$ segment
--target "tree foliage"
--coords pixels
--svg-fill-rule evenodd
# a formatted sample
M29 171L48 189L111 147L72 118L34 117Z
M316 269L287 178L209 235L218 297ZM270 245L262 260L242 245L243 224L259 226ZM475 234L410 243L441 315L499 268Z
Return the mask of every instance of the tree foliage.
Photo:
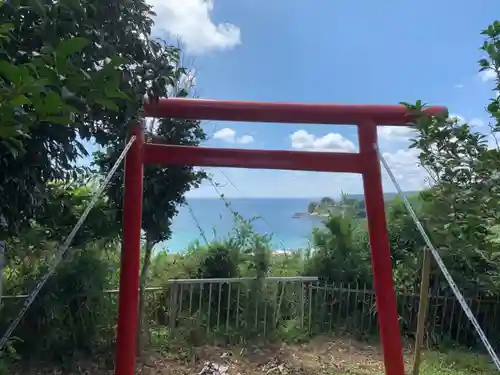
M143 182L142 221L142 229L145 234L145 251L140 279L140 301L139 312L141 324L142 320L144 297L144 290L148 277L148 271L152 252L155 245L170 238L171 234L171 223L173 218L177 213L178 207L185 203L185 195L189 190L198 186L205 175L203 171L197 171L191 166L176 165L172 166L145 166ZM182 119L163 118L158 121L151 121L145 130L146 142L190 146L198 146L201 141L205 139L205 134L199 121ZM163 93L165 97L168 94L183 98L188 95L191 84L188 80L186 88L179 85L182 76L186 74L186 70L180 65L181 61L180 49L172 47L165 47L163 54L158 55L159 59L154 64L171 66L173 68L165 78ZM110 170L121 152L121 148L125 140L123 131L116 137L114 142L102 151L95 154L94 163L104 175ZM109 186L107 192L111 206L116 209L117 219L121 219L123 208L123 166L118 171L118 175ZM139 341L139 351L142 343ZM115 141L121 138L121 142Z
M141 114L144 99L153 100L168 94L169 88L176 87L176 96L186 96L188 92L177 83L186 77L186 70L180 66L180 50L151 37L153 11L143 0L103 2L93 0L85 1L14 0L0 3L0 114L3 120L0 135L0 239L6 235L15 238L28 228L43 230L48 238L53 230L60 234L73 224L73 216L81 213L77 195L59 187L80 177L85 169L75 166L82 157L89 157L82 141L94 140L108 152L100 158L102 170L114 163L126 137L130 125L136 124ZM147 172L147 181L155 180L157 184L149 184L146 206L159 208L154 212L147 211L145 217L148 224L149 244L169 237L169 226L177 204L182 203L184 193L199 180L202 175L193 173L191 168L178 167L160 171L150 167ZM166 143L195 144L205 136L198 123L165 119L152 134L161 135ZM90 236L107 238L115 233L115 226L103 218L103 224L93 232L84 227L79 242ZM106 214L119 211L121 200L110 194ZM71 207L65 205L69 193L72 197ZM158 194L154 200L151 193Z
M40 268L46 268L47 264L51 262L58 246L71 231L92 199L95 190L93 186L88 184L75 184L50 184L48 194L50 198L46 210L47 215L31 223L31 228L20 235L9 237L7 242L6 265L5 275L8 294L26 293L27 280L34 280L35 275L41 273ZM69 260L73 259L74 253L88 246L98 246L102 250L115 249L120 231L120 227L115 218L115 212L110 207L106 199L102 198L97 201L72 243L71 248L68 253Z
M30 223L29 219L42 214L47 201L46 186L52 180L66 180L79 172L74 163L88 154L81 141L95 139L99 145L120 145L130 124L137 121L145 94L152 98L166 95L166 86L184 72L169 63L178 50L151 38L152 10L143 0L106 2L88 1L11 0L0 4L0 91L2 124L0 136L0 223L3 233L15 233Z
M371 285L371 279L370 256L367 240L366 232L358 221L351 216L345 215L338 216L330 216L325 223L323 228L318 228L314 230L312 236L313 247L314 251L306 264L305 274L313 276L318 276L323 281L328 283L337 282L356 283Z
M42 356L48 359L60 359L73 355L73 350L82 351L88 354L96 352L96 342L111 344L102 335L102 325L106 326L115 312L102 291L116 285L118 255L116 250L119 228L114 218L114 213L110 208L105 199L99 199L80 230L54 276L50 278L19 325L14 335L22 340L15 340L17 349L25 361ZM3 271L4 292L8 295L22 295L31 292L42 276L46 274L63 239L73 228L93 196L94 188L90 183L70 184L53 183L48 185L49 203L46 208L47 215L31 223L30 229L17 236L8 237L6 260ZM16 314L24 300L3 300L0 318L0 328L3 332Z
M427 224L432 228L436 244L444 258L456 264L454 276L459 280L475 278L476 288L490 290L500 286L499 272L500 250L497 244L491 240L500 223L498 208L500 201L500 151L494 139L499 129L499 99L496 95L490 102L487 109L493 122L490 135L474 129L469 125L456 118L448 118L444 116L429 116L422 112L424 105L420 102L407 106L417 114L416 128L418 135L410 147L419 150L419 159L421 164L429 173L432 182L431 193L425 196L427 211L424 216ZM499 91L500 44L498 40L500 33L500 22L496 21L481 33L487 37L481 49L487 54L486 58L480 60L480 70L490 70L496 74L494 93Z

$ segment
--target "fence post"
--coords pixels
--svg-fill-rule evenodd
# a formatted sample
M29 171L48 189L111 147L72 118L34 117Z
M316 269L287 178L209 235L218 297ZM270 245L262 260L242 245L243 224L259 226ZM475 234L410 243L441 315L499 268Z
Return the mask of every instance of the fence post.
M304 298L304 284L302 281L299 283L300 287L300 292L299 296L300 300L300 326L301 330L304 329L304 315L305 311L304 304L305 303Z
M167 308L169 312L169 320L170 332L172 335L176 328L177 313L177 309L178 291L179 284L173 283L171 284L170 285L170 291L169 295L170 299L169 305Z
M312 330L312 306L313 308L312 300L313 296L312 291L312 286L313 286L312 282L311 282L307 284L309 289L308 297L309 299L309 307L308 326L308 334L311 335L312 333L311 328Z
M4 276L4 272L5 256L5 241L4 241L0 239L0 312L2 309L2 302L3 292Z
M415 344L414 361L412 375L418 375L419 373L421 358L422 346L424 337L426 316L428 307L429 295L429 285L431 262L431 255L426 247L424 248L422 262L421 282L419 306L417 321L417 328L415 340Z

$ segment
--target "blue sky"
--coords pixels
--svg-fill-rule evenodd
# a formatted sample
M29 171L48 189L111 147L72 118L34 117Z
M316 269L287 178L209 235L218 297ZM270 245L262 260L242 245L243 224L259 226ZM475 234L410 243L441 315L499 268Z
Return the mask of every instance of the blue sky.
M491 10L498 6L498 0L483 0L480 4L462 0L421 1L417 2L386 0L379 1L217 0L149 0L157 12L155 35L165 38L181 38L186 52L185 60L196 72L196 93L203 98L278 101L391 104L420 99L428 103L448 106L450 113L458 115L482 129L487 129L488 118L484 108L491 95L492 83L488 76L477 74L477 60L482 56L479 48L483 41L479 33L494 19ZM260 124L208 122L205 130L214 136L206 144L210 146L280 149L356 150L357 142L354 127L312 125ZM232 169L210 169L216 181L226 186L223 190L229 196L309 197L339 194L340 190L355 193L362 192L361 178L354 175ZM382 128L379 133L381 147L403 188L411 190L425 186L425 172L418 168L415 153L407 149L410 132L407 128ZM193 197L217 196L211 185L207 184L189 194ZM385 177L384 190L395 191Z

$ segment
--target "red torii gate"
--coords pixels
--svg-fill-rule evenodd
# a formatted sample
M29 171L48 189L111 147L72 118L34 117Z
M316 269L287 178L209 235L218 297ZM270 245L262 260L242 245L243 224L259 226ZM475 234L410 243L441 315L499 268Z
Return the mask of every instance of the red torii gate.
M126 156L124 186L123 229L115 375L133 375L135 369L137 317L140 257L140 243L142 216L143 170L144 164L181 165L212 167L226 167L357 173L362 174L367 214L378 318L386 375L404 375L404 366L392 272L392 268L384 206L380 165L376 149L378 125L410 125L412 118L407 108L401 105L351 105L283 103L181 99L161 99L155 103L144 103L144 116L153 117L256 122L329 124L354 124L358 126L359 153L346 153L210 148L145 143L143 122L131 132L137 137ZM447 113L446 107L427 107L426 112L436 115Z

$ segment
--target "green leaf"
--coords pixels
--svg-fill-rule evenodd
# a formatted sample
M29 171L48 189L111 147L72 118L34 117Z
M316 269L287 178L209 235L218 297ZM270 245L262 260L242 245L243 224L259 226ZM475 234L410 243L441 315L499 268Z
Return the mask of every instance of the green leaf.
M65 125L69 124L73 122L70 117L58 116L49 116L42 120L44 122L58 124Z
M80 70L80 71L83 75L85 78L86 79L90 80L92 78L85 70L81 69Z
M69 90L66 86L63 86L61 90L61 94L63 99L65 99L70 98L75 96L75 94Z
M48 45L45 45L40 48L40 53L46 55L50 55L53 51L53 50L52 46ZM35 52L32 53L35 54Z
M0 139L2 138L6 138L10 141L17 133L17 127L12 125L3 125L1 126L0 127Z
M125 63L126 61L127 60L123 57L116 55L110 59L108 63L105 64L105 66L113 67L117 67Z
M10 23L0 24L0 34L5 34L14 29L14 25Z
M62 104L62 103L61 99L59 95L53 91L49 91L45 98L44 102L45 104L47 113L52 113L56 112L61 108Z
M32 10L33 8L37 14L44 18L46 17L46 9L44 5L38 0L31 0L30 2L32 6Z
M120 110L119 109L117 105L113 101L105 99L95 99L96 103L100 104L104 107L111 110L116 111Z
M63 59L69 56L80 52L89 44L89 40L81 37L76 37L69 39L65 40L60 43L56 50L56 54L58 59Z
M26 96L22 95L18 95L11 100L11 104L17 105L30 104L31 102Z
M4 77L13 83L13 84L17 86L21 84L21 78L22 74L21 73L20 68L9 62L4 60L0 60L0 75Z
M109 98L114 99L118 99L129 100L130 98L127 94L122 91L118 89L113 89L115 90L106 90L105 95Z

